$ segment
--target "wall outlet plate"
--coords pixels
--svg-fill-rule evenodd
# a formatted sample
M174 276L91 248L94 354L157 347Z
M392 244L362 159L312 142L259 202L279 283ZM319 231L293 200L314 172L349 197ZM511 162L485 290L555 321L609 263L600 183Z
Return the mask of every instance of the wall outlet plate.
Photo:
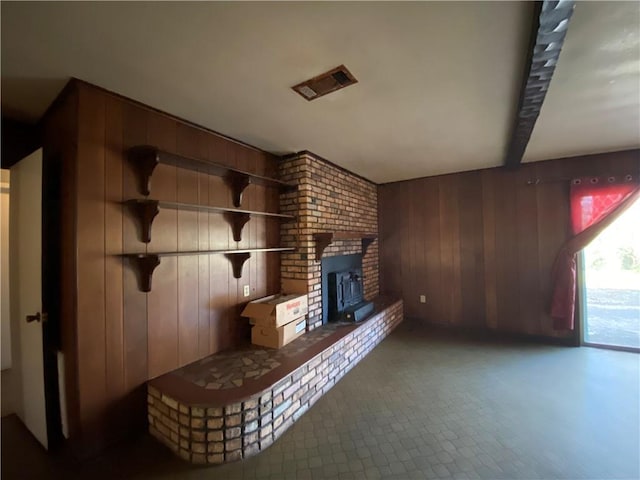
M420 295L419 300L420 298L420 303L426 303L426 296L424 295Z
M245 297L249 297L250 295L250 286L248 285L244 285L243 288L243 296Z

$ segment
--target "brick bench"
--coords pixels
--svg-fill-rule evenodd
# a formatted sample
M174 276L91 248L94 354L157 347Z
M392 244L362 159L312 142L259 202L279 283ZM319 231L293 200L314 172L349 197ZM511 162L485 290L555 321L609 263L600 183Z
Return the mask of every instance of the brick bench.
M277 360L278 366L254 379L243 380L238 388L208 389L202 384L194 384L184 372L173 372L148 382L148 417L150 433L186 461L198 464L219 464L247 458L268 447L403 320L403 301L384 298L375 300L376 310L365 322L322 332L322 327L306 334L302 338L315 335L321 339L301 351L296 349L295 341L290 344L295 356ZM269 349L267 354L276 355L278 351ZM197 369L199 362L185 368ZM258 349L254 348L248 351L255 356ZM216 357L220 354L212 356L211 362L215 365Z

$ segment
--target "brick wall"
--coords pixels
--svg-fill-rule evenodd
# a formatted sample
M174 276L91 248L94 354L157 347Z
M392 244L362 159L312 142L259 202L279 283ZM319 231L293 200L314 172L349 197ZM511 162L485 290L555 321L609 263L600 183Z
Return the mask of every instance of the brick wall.
M242 402L219 406L186 405L175 400L167 393L148 385L148 417L150 433L182 458L195 464L218 464L247 458L268 447L279 437L324 394L397 326L403 319L403 301L395 301L347 335L265 391L259 392Z
M283 224L281 230L281 244L286 247L296 247L297 251L283 253L281 257L281 279L306 279L309 293L309 311L307 329L312 330L322 324L321 285L321 262L315 260L315 244L312 233L335 231L355 231L377 234L377 189L375 184L347 172L309 153L305 152L281 161L279 167L279 178L284 181L297 182L298 190L281 196L280 213L297 215L297 221ZM365 298L371 300L379 294L378 251L377 239L369 247L363 259L364 290ZM324 252L324 256L331 256L361 253L361 240L345 240L333 243Z

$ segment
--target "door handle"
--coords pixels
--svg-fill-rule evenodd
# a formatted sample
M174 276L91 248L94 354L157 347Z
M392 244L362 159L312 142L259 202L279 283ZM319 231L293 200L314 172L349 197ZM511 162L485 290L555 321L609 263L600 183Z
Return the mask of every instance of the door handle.
M35 322L33 321L41 322L43 323L47 321L47 314L45 313L38 312L34 315L27 315L26 318L26 322L28 323Z

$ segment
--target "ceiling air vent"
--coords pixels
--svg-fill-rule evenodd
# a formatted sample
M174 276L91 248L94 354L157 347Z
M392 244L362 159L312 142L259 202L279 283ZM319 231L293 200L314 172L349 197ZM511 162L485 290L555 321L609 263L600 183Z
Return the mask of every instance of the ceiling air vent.
M358 82L355 78L343 64L339 66L313 78L292 87L293 90L309 101L320 97Z

